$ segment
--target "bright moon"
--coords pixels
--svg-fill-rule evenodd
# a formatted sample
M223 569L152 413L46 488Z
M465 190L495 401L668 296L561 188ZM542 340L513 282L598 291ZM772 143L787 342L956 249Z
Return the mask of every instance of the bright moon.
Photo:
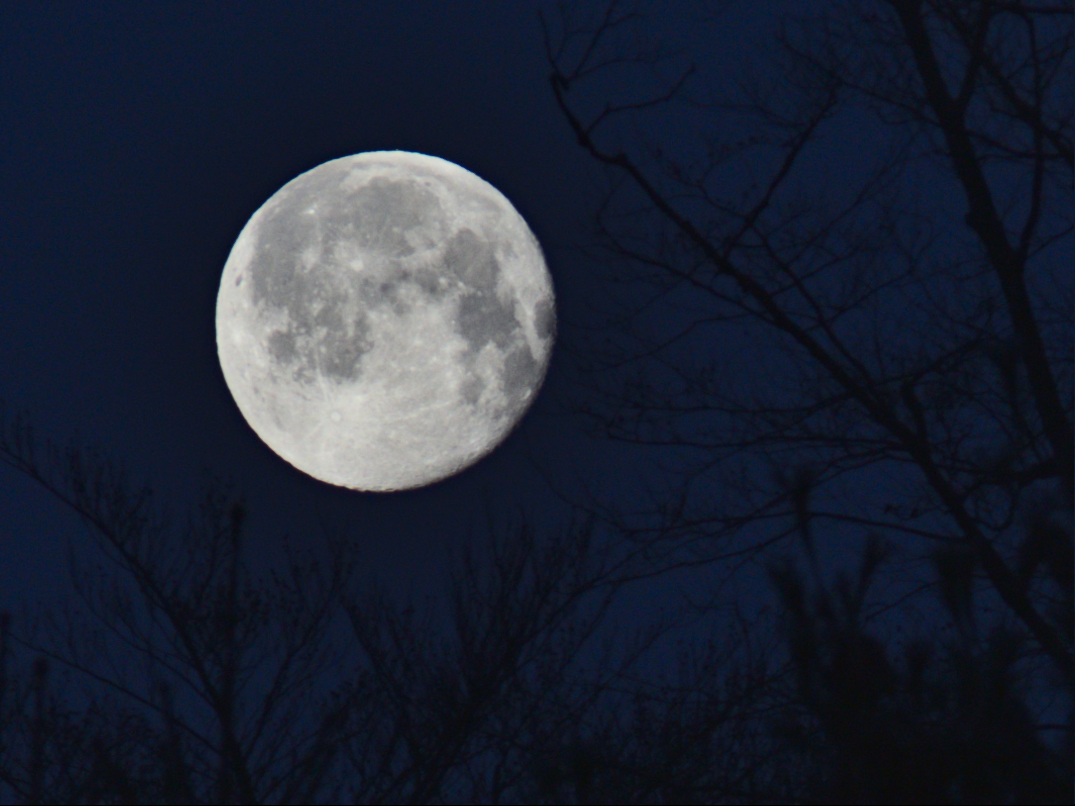
M365 152L327 162L289 181L255 212L240 234L225 265L217 301L216 322L218 352L225 380L245 420L272 450L295 467L322 481L355 489L381 491L415 488L441 480L473 464L502 441L531 404L545 376L555 332L555 305L552 284L538 241L506 197L481 178L449 161L412 152Z

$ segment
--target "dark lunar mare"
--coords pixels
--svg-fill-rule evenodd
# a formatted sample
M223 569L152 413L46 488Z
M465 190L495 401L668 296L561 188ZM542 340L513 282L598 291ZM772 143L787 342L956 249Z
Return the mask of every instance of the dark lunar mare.
M290 182L286 193L269 208L260 223L255 253L250 264L252 303L286 314L287 327L271 333L267 345L277 364L288 368L296 379L309 384L320 374L342 382L351 382L359 378L361 357L373 347L365 311L368 306L393 302L391 282L376 287L353 272L340 272L332 261L339 253L339 243L356 243L366 252L385 257L410 255L414 250L405 237L408 231L441 217L440 205L433 193L413 182L375 178L349 195L339 188L348 173L337 170L313 171ZM320 258L308 269L302 256L310 250ZM424 277L423 288L436 283ZM304 212L315 207L314 215Z
M361 357L373 347L366 309L389 305L397 314L405 313L408 305L401 292L405 285L417 286L427 298L437 299L461 289L456 328L469 345L462 361L470 374L462 386L463 398L473 406L479 399L485 383L474 371L477 355L491 342L505 354L503 387L507 400L500 414L513 415L525 406L528 393L541 382L542 368L529 349L511 301L503 303L495 292L502 271L491 244L466 227L450 238L439 267L407 268L398 261L415 252L406 234L444 220L437 196L417 182L376 177L350 194L339 189L348 172L314 170L295 179L281 198L273 202L261 220L250 270L252 303L286 315L287 326L271 333L267 347L277 364L288 369L296 380L310 384L321 374L342 382L354 382L361 374ZM339 271L336 263L350 242L358 245L372 270L367 272ZM538 305L536 325L540 336L549 337L555 325L551 301ZM308 268L303 254L319 256Z
M450 276L457 278L464 288L456 321L457 330L469 344L463 360L468 370L472 370L478 354L490 341L506 354L502 381L507 402L501 413L512 415L525 405L527 394L541 379L542 370L522 335L521 326L516 316L513 302L504 303L497 297L496 290L501 270L490 243L483 240L467 227L453 235L445 251L444 270ZM477 403L485 384L478 375L472 373L462 388L464 399L471 404Z

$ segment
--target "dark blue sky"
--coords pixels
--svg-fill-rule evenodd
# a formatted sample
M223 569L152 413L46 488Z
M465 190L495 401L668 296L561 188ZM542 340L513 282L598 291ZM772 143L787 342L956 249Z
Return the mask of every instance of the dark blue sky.
M487 498L502 505L552 506L526 454L536 450L545 463L563 464L578 428L555 416L552 398L565 391L564 367L557 353L542 397L517 432L488 459L432 489L392 495L361 494L317 483L275 456L244 423L225 386L215 353L215 294L227 254L247 218L283 183L326 160L367 150L400 149L434 154L466 167L501 189L527 219L546 251L561 305L562 329L584 295L579 259L566 245L581 236L586 189L595 174L557 114L548 85L536 5L523 3L346 3L304 5L269 3L195 5L86 3L8 5L2 13L2 214L0 218L0 380L8 412L26 408L41 432L63 440L75 435L165 491L172 504L182 504L204 467L234 479L250 498L258 539L320 519L355 536L388 565L420 563L431 549L460 539ZM0 491L5 524L0 549L0 582L5 606L28 581L53 579L56 535L71 525L52 501L6 469Z
M362 543L374 574L412 581L438 575L444 548L455 548L484 523L487 506L504 519L524 508L551 528L569 513L542 478L551 474L568 491L587 483L611 493L613 503L637 503L635 479L649 468L649 456L629 446L592 442L564 403L589 394L570 357L588 349L579 332L608 299L608 266L597 266L576 248L592 241L588 227L603 187L602 173L577 144L550 91L537 2L412 2L391 3L65 4L8 4L0 14L0 103L7 121L0 129L0 395L8 414L26 409L41 435L93 446L160 491L162 501L180 512L194 497L203 468L234 481L251 503L251 540L273 547L282 533L317 533L321 523ZM291 178L331 158L384 148L417 151L451 160L489 181L510 199L540 239L553 277L559 305L559 339L542 393L519 427L494 453L456 477L424 489L394 494L361 494L315 481L276 456L245 423L224 383L216 354L214 322L218 282L230 248L250 215ZM33 484L6 468L0 471L0 606L8 607L63 586L63 535L71 533L75 520ZM707 86L756 79L769 56L754 45L797 5L786 2L732 4L708 25L689 24L706 5L686 0L663 4L647 26L651 41L688 48ZM648 134L688 155L692 131L660 128ZM719 345L732 359L754 345ZM822 159L822 174L838 180Z
M483 521L487 502L504 515L524 506L553 521L566 512L545 486L534 464L566 481L574 472L613 488L632 475L635 453L589 443L561 401L584 392L573 381L565 348L603 291L578 249L598 195L600 173L574 140L551 95L536 2L413 2L154 4L79 3L7 4L0 14L0 154L0 396L9 414L26 409L42 436L77 439L127 467L133 481L147 480L176 509L191 499L203 467L232 479L249 496L256 540L310 529L319 520L364 542L376 572L409 576ZM214 319L218 281L229 250L247 219L271 194L296 175L334 157L380 149L414 150L452 160L500 188L527 220L544 248L559 298L560 339L543 392L516 432L489 457L452 479L422 490L386 495L362 494L315 482L275 456L246 425L227 391L216 357ZM46 593L62 582L62 536L74 526L72 518L29 482L7 469L0 471L0 606L13 606L31 591ZM716 39L744 48L744 33L724 26ZM730 17L755 26L765 15Z

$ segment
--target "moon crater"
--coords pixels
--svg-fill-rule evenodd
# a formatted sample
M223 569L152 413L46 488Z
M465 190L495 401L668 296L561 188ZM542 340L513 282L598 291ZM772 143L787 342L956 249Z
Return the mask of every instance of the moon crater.
M406 489L431 483L465 468L495 448L526 411L543 381L556 329L552 284L537 240L507 199L481 178L445 160L406 152L373 152L330 161L290 181L255 213L241 233L226 263L217 304L218 350L225 379L247 422L276 453L308 474L333 484L368 490Z

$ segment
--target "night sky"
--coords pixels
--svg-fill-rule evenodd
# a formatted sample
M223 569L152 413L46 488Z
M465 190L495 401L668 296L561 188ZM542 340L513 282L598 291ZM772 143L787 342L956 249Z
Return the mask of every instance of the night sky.
M523 3L411 3L181 5L15 4L2 12L3 176L0 373L8 413L26 408L41 433L64 441L74 435L180 502L195 491L203 467L233 480L247 494L258 539L322 522L361 540L378 572L410 574L483 521L487 501L503 513L523 506L551 515L557 505L536 468L566 473L589 462L578 428L558 403L570 384L561 351L557 351L540 397L518 429L492 455L456 477L423 490L385 495L365 494L320 484L276 457L244 422L223 381L216 353L214 319L219 277L232 244L250 215L285 182L327 160L358 152L395 149L432 154L462 165L496 186L517 207L541 242L556 286L563 340L593 289L577 250L595 172L558 115L548 84L536 5ZM57 536L71 525L53 502L15 474L4 470L0 574L3 606L12 606L27 588L45 589L55 580Z
M439 572L444 553L495 517L526 515L554 529L571 511L546 479L555 479L561 492L588 486L630 501L633 481L648 460L639 451L590 440L569 407L589 393L569 358L581 350L580 327L593 337L591 313L607 294L581 247L593 243L589 225L603 188L602 172L577 144L551 93L536 3L389 3L150 5L8 4L0 21L3 127L0 305L0 391L8 416L25 409L41 436L90 446L127 469L133 483L147 483L177 512L194 498L204 470L230 480L247 496L258 542L325 528L360 540L375 575L412 581ZM526 219L542 246L557 292L559 336L545 384L523 422L495 452L457 476L420 490L390 494L360 493L320 483L283 462L248 428L225 385L216 354L214 316L220 274L235 239L252 213L288 180L326 161L353 153L397 149L431 154L460 164L500 189ZM14 607L62 586L63 540L75 523L46 493L5 468L0 493L4 513L0 551L0 606ZM735 7L708 31L671 27L697 10L689 1L654 19L654 35L705 41L716 75L740 67L754 39L767 33L776 19L764 6Z

